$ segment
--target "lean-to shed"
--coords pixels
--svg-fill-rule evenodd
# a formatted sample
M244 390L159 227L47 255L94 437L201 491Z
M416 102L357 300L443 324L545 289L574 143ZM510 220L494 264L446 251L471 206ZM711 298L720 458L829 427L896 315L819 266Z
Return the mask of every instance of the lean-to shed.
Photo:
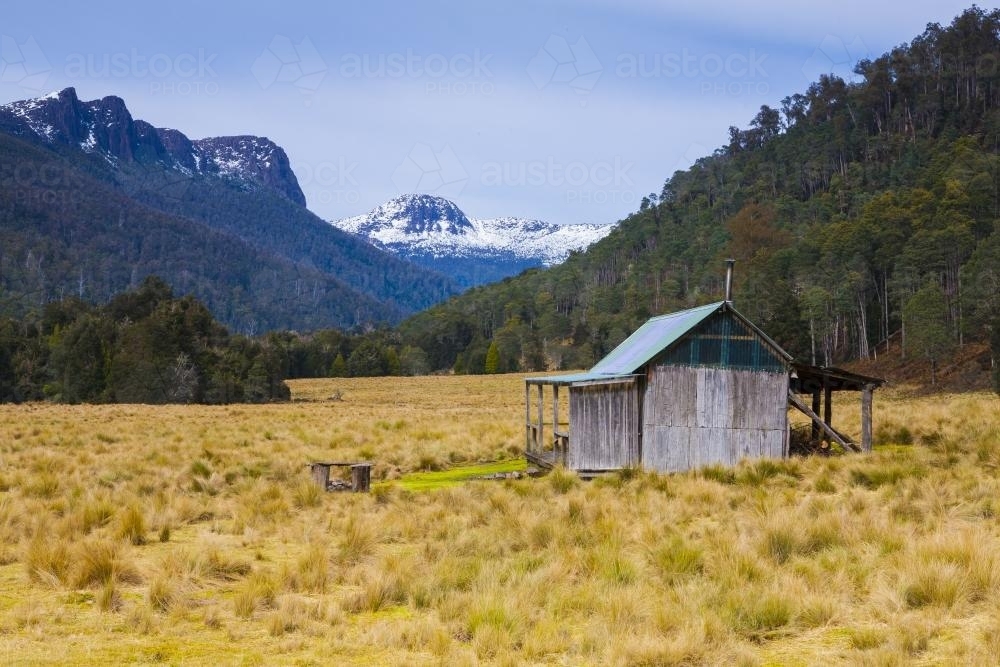
M789 444L788 406L801 410L812 422L812 436L858 451L871 449L871 392L884 381L834 368L821 368L795 363L784 350L726 300L650 319L586 373L528 378L525 385L525 454L530 462L548 468L558 463L583 474L595 474L630 467L672 472L714 464L733 465L742 459L787 456ZM831 425L831 391L861 391L861 443L860 447ZM569 392L569 421L561 421L559 389ZM551 419L546 419L545 387L552 387ZM795 394L812 395L811 408ZM824 417L819 417L821 396L825 397Z
M732 306L727 300L650 319L587 373L526 379L526 457L533 463L547 468L559 463L582 474L595 474L633 466L660 471L681 471L712 464L732 465L744 458L787 457L789 449L788 407L798 409L811 420L811 441L835 442L846 450L870 451L872 442L872 394L885 381L836 368L822 368L794 362L782 348ZM832 426L832 395L833 391L856 391L861 393L861 444L856 444ZM546 421L546 387L551 386L551 419ZM560 402L560 388L568 394L568 412ZM801 396L811 396L811 407ZM727 296L731 277L727 274Z
M547 467L557 463L587 475L633 466L660 471L679 471L716 463L730 466L745 458L778 457L788 455L788 405L792 358L727 300L650 319L586 373L526 379L526 455L531 462ZM546 434L544 386L552 386L552 434ZM560 392L564 387L568 395L568 424L561 419ZM532 387L537 387L537 397L532 396ZM533 401L537 418L532 418Z

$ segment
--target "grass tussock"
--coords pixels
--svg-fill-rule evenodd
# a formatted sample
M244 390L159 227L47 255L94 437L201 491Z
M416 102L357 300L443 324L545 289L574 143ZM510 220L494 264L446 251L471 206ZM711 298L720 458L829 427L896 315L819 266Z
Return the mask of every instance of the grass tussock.
M107 525L112 519L115 513L115 507L109 498L105 497L99 497L85 502L79 512L80 516L81 530L84 533L89 533L96 529Z
M88 588L105 586L110 582L128 584L141 583L142 577L127 544L121 541L104 538L89 538L75 545L72 550L71 565L68 571L67 583L73 588Z
M792 620L794 612L793 601L786 595L768 592L762 594L758 591L743 591L728 601L725 609L730 625L735 632L753 641L761 641L786 627Z
M123 510L119 518L116 535L120 539L126 540L133 545L140 545L144 544L146 540L147 526L145 517L140 507L136 504L131 504Z
M238 618L249 619L259 610L273 608L278 590L278 585L273 575L265 572L258 572L253 574L238 587L234 596L234 610Z
M0 617L0 634L40 663L226 662L237 645L246 664L353 662L393 664L990 664L1000 650L997 600L1000 596L1000 404L993 395L916 398L880 391L875 401L876 452L748 462L668 476L631 469L590 482L560 468L545 477L482 481L483 473L521 471L516 459L523 436L523 383L516 376L494 376L297 381L294 395L309 401L257 406L0 406L0 570L8 572L2 599L15 600ZM372 494L326 494L313 483L305 464L311 460L373 461ZM856 437L849 420L857 405L836 405L837 427ZM87 639L52 643L51 636Z
M354 564L373 552L377 543L377 536L373 528L362 520L356 517L351 517L341 531L341 538L338 553L340 561L345 564Z
M69 545L63 540L55 539L38 534L27 545L23 559L29 578L34 582L54 586L67 580L71 559Z
M170 577L159 576L151 581L147 590L146 597L148 603L154 610L162 613L168 611L177 604L180 598L180 594L176 584Z
M210 547L204 550L187 553L186 556L190 570L207 579L226 582L240 580L249 574L252 570L252 564L247 559L235 554L228 553L217 547Z
M121 592L118 584L114 581L106 581L99 591L96 599L98 609L103 612L117 612L121 610L123 603Z
M407 597L405 584L400 578L391 573L373 573L373 577L367 578L362 582L360 591L348 597L343 607L345 611L356 614L364 612L375 613L406 602Z
M298 589L306 592L322 594L326 592L330 579L330 566L328 550L323 544L312 544L297 559L296 580Z
M681 537L675 534L668 542L655 546L651 554L650 560L655 572L670 584L677 583L685 578L700 574L704 569L704 553L702 549L693 546Z
M304 509L318 507L322 502L325 491L312 480L301 480L295 487L293 497L294 506L298 509Z

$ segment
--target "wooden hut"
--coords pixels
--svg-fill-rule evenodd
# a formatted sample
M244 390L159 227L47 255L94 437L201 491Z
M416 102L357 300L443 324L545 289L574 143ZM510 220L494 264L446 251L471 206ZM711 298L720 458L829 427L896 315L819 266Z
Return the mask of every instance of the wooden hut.
M634 466L659 471L680 471L712 464L733 465L742 459L787 456L789 443L788 407L794 391L816 393L826 387L852 388L858 384L868 387L868 431L870 436L870 390L881 381L857 376L838 385L825 370L794 364L790 355L745 317L727 300L650 319L587 373L527 378L526 383L526 455L530 462L547 468L559 463L586 476ZM568 396L568 422L559 395L564 387ZM551 417L547 419L546 387L551 387ZM829 413L824 424L833 432ZM837 431L842 446L848 441ZM809 411L820 421L818 409ZM808 380L798 379L809 370Z

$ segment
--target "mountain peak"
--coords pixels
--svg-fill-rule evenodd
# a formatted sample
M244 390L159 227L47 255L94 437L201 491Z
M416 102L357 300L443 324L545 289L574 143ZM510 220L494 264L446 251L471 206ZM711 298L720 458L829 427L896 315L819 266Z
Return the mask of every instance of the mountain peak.
M376 246L456 278L464 286L478 285L514 275L527 268L557 264L566 259L571 251L585 248L609 233L613 226L597 225L557 225L533 219L510 217L487 219L470 219L452 201L427 194L407 194L395 198L377 207L367 214L332 222L334 226L357 235Z
M191 141L195 154L192 158L203 173L212 173L222 177L260 184L280 194L295 203L305 207L306 201L284 150L268 138L248 135L209 138Z
M42 97L14 102L0 107L0 130L40 141L49 145L66 145L103 157L113 165L136 162L161 165L181 172L187 176L199 175L222 178L246 189L263 188L271 190L297 204L305 206L306 201L283 149L266 137L244 136L206 138L193 141L177 130L155 128L142 120L134 120L123 98L113 95L86 102L80 101L74 88L69 87Z
M80 141L80 131L79 124L82 108L74 87L69 87L57 92L52 92L44 96L17 101L0 106L0 129L6 129L20 135L36 135L50 143L56 141Z
M365 219L353 233L369 236L380 232L384 233L390 230L408 235L426 236L431 235L464 235L472 229L472 224L467 216L452 202L443 198L427 194L406 194L395 198L373 209L369 214L352 219L361 222L361 218Z
M34 99L39 100L63 100L69 102L79 102L79 100L75 87L67 87L59 91L53 91L45 95Z

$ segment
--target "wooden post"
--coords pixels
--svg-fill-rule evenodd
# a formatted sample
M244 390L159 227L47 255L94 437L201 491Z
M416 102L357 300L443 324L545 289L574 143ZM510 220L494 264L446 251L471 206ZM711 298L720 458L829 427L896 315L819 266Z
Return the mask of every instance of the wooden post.
M832 426L832 388L827 384L824 385L824 421L827 426Z
M352 492L368 492L370 488L370 481L371 463L351 464Z
M310 467L313 480L320 486L322 490L326 491L329 483L330 469L331 465L323 463L312 463Z
M557 434L559 430L559 386L554 384L553 387L553 423L554 453L558 452L560 448L560 443Z
M791 405L802 412L810 418L812 422L820 427L824 432L829 441L838 443L845 451L849 449L857 452L861 451L860 447L854 443L845 439L836 431L832 427L828 425L813 411L801 401L796 396L793 392L789 391L788 396L788 400Z
M861 418L861 447L864 452L872 452L872 410L873 388L872 384L866 384L862 391Z
M525 411L526 438L525 449L527 453L533 451L532 445L530 411L530 385L526 381L525 386Z
M812 403L811 408L813 413L818 414L820 413L821 407L820 390L818 388L812 392ZM813 423L811 431L811 441L817 441L820 436L820 429L818 424Z
M543 404L544 394L544 385L539 383L538 387L537 420L537 429L536 440L540 450L542 450L544 446L543 426L544 414L544 408Z

